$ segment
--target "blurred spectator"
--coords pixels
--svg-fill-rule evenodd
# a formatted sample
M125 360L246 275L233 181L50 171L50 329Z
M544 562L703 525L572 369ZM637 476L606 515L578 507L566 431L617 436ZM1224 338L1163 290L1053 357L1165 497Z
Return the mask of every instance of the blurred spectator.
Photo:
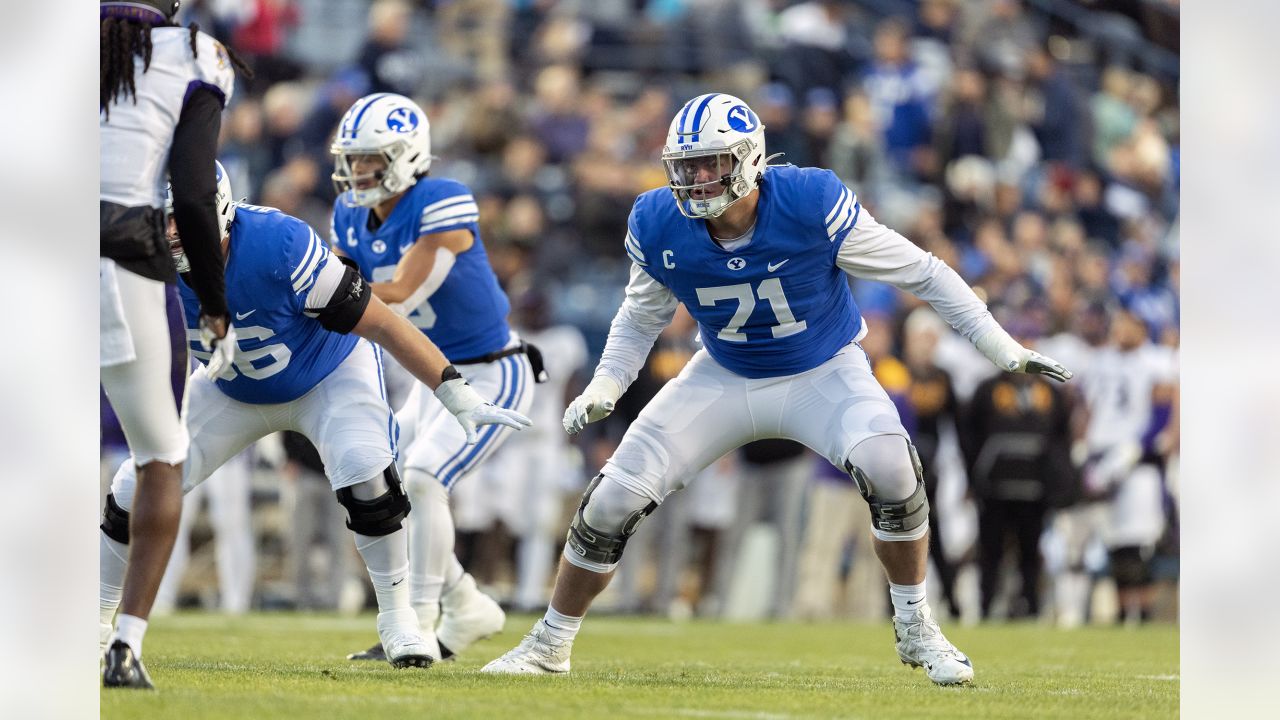
M369 32L364 45L359 53L358 65L369 79L371 92L390 92L409 96L413 95L424 69L422 58L418 52L407 46L406 41L411 28L412 8L406 0L374 0L369 11Z
M436 35L445 50L475 69L477 76L486 82L503 79L507 66L507 40L509 5L508 0L449 0L436 3L438 24Z
M780 163L790 163L801 167L812 166L809 149L802 136L800 123L797 117L796 101L793 91L786 85L779 83L770 83L759 90L760 99L755 106L765 130L765 150L770 155L782 155L773 162Z
M202 598L207 609L217 609L227 614L238 615L247 612L252 604L257 572L256 540L251 521L251 477L252 452L245 451L229 460L209 476L207 480L185 494L179 530L170 559L156 596L153 612L160 615L174 612L182 598L184 581L192 556L192 534L204 499L208 499L208 518L213 531L214 554L217 579L216 596Z
M842 120L835 130L828 156L828 166L849 186L858 188L860 197L872 202L880 195L888 181L889 169L882 139L875 122L870 102L864 93L856 92L848 95L844 102Z
M318 452L303 435L293 432L286 432L281 435L287 460L282 472L281 504L286 526L286 566L285 575L293 589L293 602L299 610L331 610L340 608L349 579L359 579L363 574L345 530L345 510L335 501Z
M295 0L252 0L252 11L238 27L232 36L232 44L254 70L254 78L249 82L254 94L260 94L275 83L296 80L304 74L304 68L283 53L288 36L300 21L299 9Z
M938 462L944 424L957 426L958 404L949 374L935 364L934 359L940 337L948 331L945 323L931 307L919 307L908 315L904 329L903 358L912 379L908 398L917 424L911 437L923 466L926 495L930 505L930 558L938 572L941 595L953 617L960 617L960 610L955 597L955 570L942 546L944 534L940 527L944 522L938 500Z
M1011 618L1037 618L1040 612L1039 590L1041 570L1040 540L1048 507L1065 504L1075 479L1068 452L1070 410L1063 392L1046 380L1035 376L1001 373L978 386L961 425L961 436L972 492L977 502L979 517L979 554L982 618L989 618L997 595L1006 547L1010 534L1017 548L1020 583L1019 601L1010 605L1007 615ZM1024 329L1014 336L1025 342L1028 334ZM1017 325L1005 325L1012 331L1018 331Z
M577 72L569 65L555 65L546 68L539 73L535 81L535 106L528 120L530 129L546 149L549 162L560 164L571 159L586 147L590 127L578 104L580 89Z
M880 22L875 31L875 59L862 84L870 100L875 117L884 134L886 154L899 172L913 176L924 176L933 171L934 163L930 147L933 88L918 66L908 55L909 28L896 18Z
M783 10L777 17L777 28L784 45L776 60L773 74L790 88L796 96L803 96L810 89L820 87L839 93L843 91L846 80L854 69L855 61L849 50L850 42L846 17L850 10L849 4L835 0L811 0L797 3Z
M802 125L808 149L806 154L814 167L829 167L827 148L831 145L839 118L839 111L837 105L837 96L831 90L824 88L813 88L806 94Z
M1028 120L1039 143L1043 159L1051 163L1058 163L1073 171L1085 163L1084 130L1087 120L1079 90L1069 76L1059 68L1057 62L1045 47L1037 47L1027 55L1028 88L1031 92L1028 103Z

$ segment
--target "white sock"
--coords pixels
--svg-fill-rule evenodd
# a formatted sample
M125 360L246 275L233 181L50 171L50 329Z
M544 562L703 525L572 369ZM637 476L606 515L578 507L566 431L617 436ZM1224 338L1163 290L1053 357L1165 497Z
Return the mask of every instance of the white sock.
M364 560L375 591L378 607L381 612L410 607L410 586L406 580L409 574L408 539L406 530L402 529L385 536L367 536L355 532L356 547Z
M460 562L457 558L456 554L451 554L448 565L445 571L441 593L446 594L451 591L466 573Z
M543 620L550 634L555 638L563 642L568 642L573 640L580 629L583 617L575 617L562 614L549 605Z
M147 620L123 613L117 619L116 631L112 640L122 640L133 650L135 657L142 658L142 643L148 624Z
M100 624L110 627L117 609L121 601L124 579L128 564L128 546L113 540L100 531Z
M447 492L436 478L420 470L406 469L406 483L414 509L408 518L411 571L411 601L414 606L438 605L450 566L458 563L454 553L454 527Z
M925 599L925 581L915 585L901 585L890 582L890 593L895 612L896 618L900 620L909 620L916 611L927 606Z

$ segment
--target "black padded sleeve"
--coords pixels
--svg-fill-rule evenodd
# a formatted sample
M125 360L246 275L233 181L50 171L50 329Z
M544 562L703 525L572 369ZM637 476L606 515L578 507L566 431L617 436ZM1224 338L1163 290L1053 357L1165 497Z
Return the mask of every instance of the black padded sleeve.
M331 331L346 334L351 332L359 322L372 299L372 293L369 284L348 264L344 269L344 275L328 304L318 311L309 311L308 314L313 314L323 327Z
M201 302L200 313L212 316L224 316L228 313L225 292L224 263L216 210L216 178L214 170L222 107L221 99L209 88L197 88L187 99L176 127L169 162L169 171L174 200L174 215L185 252L191 264L191 272L186 277Z

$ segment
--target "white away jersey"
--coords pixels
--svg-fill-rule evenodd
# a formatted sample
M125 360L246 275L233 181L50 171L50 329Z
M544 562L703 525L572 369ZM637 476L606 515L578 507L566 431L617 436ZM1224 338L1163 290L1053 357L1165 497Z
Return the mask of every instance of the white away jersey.
M149 68L143 73L143 59L134 56L136 97L123 95L109 106L109 114L100 111L100 198L127 207L146 206L163 207L168 162L174 131L187 98L197 88L208 88L223 99L223 107L232 96L234 72L224 46L204 33L197 34L198 57L193 56L189 29L178 27L155 27L151 29L152 53Z
M1090 415L1085 442L1091 452L1101 452L1120 443L1140 443L1153 418L1152 390L1157 385L1175 382L1177 373L1176 351L1164 346L1146 344L1130 352L1123 352L1113 346L1098 349L1089 364L1088 374L1082 377L1084 392Z

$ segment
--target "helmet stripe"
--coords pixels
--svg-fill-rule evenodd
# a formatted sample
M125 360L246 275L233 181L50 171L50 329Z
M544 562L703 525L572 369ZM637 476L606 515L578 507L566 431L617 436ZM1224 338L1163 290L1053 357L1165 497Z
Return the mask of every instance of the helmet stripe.
M688 130L685 129L685 122L687 118L689 110L697 101L696 97L685 104L678 123L677 124L677 135L683 135L688 134Z
M367 98L365 104L356 115L348 132L349 136L354 138L364 115L366 111L380 99L388 95L388 93L378 93Z
M696 112L690 130L694 132L690 142L698 142L700 138L700 132L697 132L701 126L700 121L705 111L711 100L718 96L717 92L706 96Z

